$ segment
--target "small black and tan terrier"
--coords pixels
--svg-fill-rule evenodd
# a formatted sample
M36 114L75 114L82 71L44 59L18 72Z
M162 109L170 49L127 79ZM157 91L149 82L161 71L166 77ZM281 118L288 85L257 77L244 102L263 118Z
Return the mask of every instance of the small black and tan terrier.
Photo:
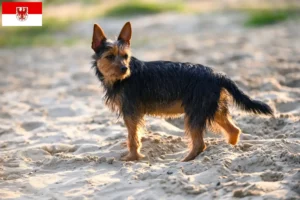
M200 153L205 150L206 146L203 139L204 132L206 128L218 127L227 137L229 143L233 145L237 144L241 130L232 122L228 108L228 104L232 98L235 104L243 110L257 114L273 115L272 109L266 104L260 101L254 100L249 97L239 89L235 83L224 75L214 72L211 68L198 64L185 63L166 61L157 61L147 62L139 60L131 55L130 46L132 31L130 22L127 22L122 29L118 37L117 41L108 40L100 26L95 23L93 31L92 48L95 52L93 65L97 76L104 86L106 103L113 111L117 111L124 119L124 122L128 130L128 139L127 143L129 152L122 160L129 161L137 160L144 157L140 152L141 146L141 139L139 133L143 124L143 119L144 115L160 116L165 117L176 117L184 113L185 131L191 140L190 145L190 153L181 161L188 161L192 160Z

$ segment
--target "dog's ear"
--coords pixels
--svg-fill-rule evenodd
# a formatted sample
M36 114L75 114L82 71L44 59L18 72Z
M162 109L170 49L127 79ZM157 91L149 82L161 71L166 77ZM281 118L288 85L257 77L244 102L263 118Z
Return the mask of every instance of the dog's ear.
M91 48L96 52L97 50L101 45L104 40L106 40L106 37L103 30L102 29L98 24L94 24L93 35Z
M130 45L130 41L132 33L131 24L130 22L126 22L121 31L118 37L118 40L120 40L128 44L129 45Z

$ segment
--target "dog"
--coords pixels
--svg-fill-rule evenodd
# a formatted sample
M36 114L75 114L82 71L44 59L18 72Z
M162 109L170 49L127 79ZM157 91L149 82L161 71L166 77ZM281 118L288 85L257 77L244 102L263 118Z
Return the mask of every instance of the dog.
M247 112L258 114L273 115L272 109L266 104L260 101L252 99L239 89L235 83L223 74L214 72L211 68L198 64L164 61L154 61L148 62L142 61L131 55L130 46L132 31L130 22L127 22L123 27L116 41L107 39L103 30L99 25L95 24L93 28L92 47L95 53L93 56L93 67L96 75L104 87L106 105L113 111L117 112L123 119L128 131L128 135L127 144L129 152L126 156L122 157L121 160L128 161L138 160L144 157L140 152L142 144L140 134L143 123L143 117L146 115L168 117L177 117L184 114L185 133L190 137L190 149L188 155L181 161L189 161L195 159L206 147L203 137L206 128L219 127L228 139L228 144L237 145L241 131L232 121L228 108L229 103L233 102L238 107Z

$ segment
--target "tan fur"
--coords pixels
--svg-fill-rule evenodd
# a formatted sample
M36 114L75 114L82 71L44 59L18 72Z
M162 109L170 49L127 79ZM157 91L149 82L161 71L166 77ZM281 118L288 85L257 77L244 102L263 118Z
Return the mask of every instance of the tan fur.
M96 51L96 50L104 39L106 39L106 37L103 30L102 29L98 24L94 24L93 34L92 43L91 47Z
M219 112L217 112L215 116L215 121L222 129L225 134L228 138L228 142L233 145L236 145L239 140L239 136L241 132L239 128L233 123L230 116L228 115L224 115L223 113Z
M166 105L153 105L151 109L147 108L144 108L145 115L146 114L154 116L158 116L168 118L173 118L178 117L182 114L184 113L184 109L182 106L182 101L178 101L180 100L176 101L175 101Z
M110 49L103 54L100 59L97 60L97 67L99 70L104 76L104 80L105 84L110 85L112 85L115 81L120 80L122 80L129 76L130 76L130 71L129 67L130 59L131 54L129 44L130 46L131 32L131 26L129 22L125 24L120 33L119 38L123 40L124 44L120 45L119 43L113 43L113 44ZM92 48L95 52L99 47L101 44L102 46L102 41L106 40L106 37L104 32L100 26L96 24L94 24L92 43ZM109 55L119 56L123 57L126 53L128 55L128 59L124 59L117 61L112 62L105 57ZM125 74L121 72L120 67L121 66L126 66L128 69Z
M118 39L121 40L125 41L129 46L130 44L130 40L132 35L132 31L130 22L127 22L123 27L119 35Z
M103 54L100 59L97 60L97 67L99 70L104 76L104 80L105 84L110 85L112 85L115 81L120 80L122 80L129 76L130 76L130 71L129 67L130 59L124 59L121 63L113 62L112 62L105 57L109 55L113 55L117 56L119 55L123 56L128 53L128 57L130 57L130 52L129 48L120 47L116 43L111 49L103 53ZM124 66L128 67L127 73L123 74L120 69L120 64L124 65Z
M235 145L239 140L239 136L241 132L241 130L233 123L227 107L226 104L227 104L229 100L229 96L227 91L224 89L222 89L220 96L219 105L219 109L215 115L214 120L215 123L220 127L222 132L226 135L230 144Z
M128 131L128 135L127 146L129 150L129 154L122 158L122 160L127 161L139 160L139 159L144 157L145 156L141 154L140 151L142 145L140 135L139 135L141 131L143 122L143 117L141 116L136 116L132 117L124 117L124 121Z

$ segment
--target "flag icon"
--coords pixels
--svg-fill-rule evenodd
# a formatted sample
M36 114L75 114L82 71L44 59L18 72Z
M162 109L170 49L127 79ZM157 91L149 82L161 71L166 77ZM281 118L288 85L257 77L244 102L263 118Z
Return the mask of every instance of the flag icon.
M2 26L42 26L42 2L2 2Z

